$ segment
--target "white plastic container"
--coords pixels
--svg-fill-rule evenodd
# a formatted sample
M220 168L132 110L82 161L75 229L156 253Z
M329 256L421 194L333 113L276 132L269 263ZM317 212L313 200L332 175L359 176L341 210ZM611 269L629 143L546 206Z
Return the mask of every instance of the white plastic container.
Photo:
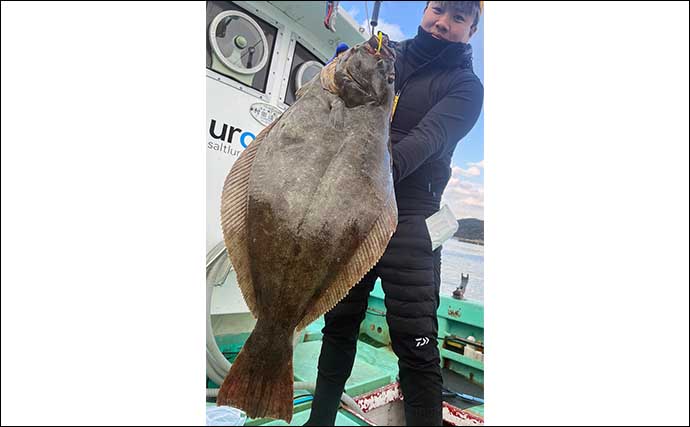
M451 210L448 205L444 205L440 210L426 219L426 224L432 243L432 250L434 250L443 244L447 240L452 237L457 230L459 226L454 214Z
M207 406L206 411L206 426L243 426L246 420L246 414L239 409L228 406Z

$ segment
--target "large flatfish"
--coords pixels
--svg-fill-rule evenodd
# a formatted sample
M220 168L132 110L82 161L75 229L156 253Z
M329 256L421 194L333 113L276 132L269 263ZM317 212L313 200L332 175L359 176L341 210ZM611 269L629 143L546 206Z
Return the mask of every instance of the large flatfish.
M257 323L227 375L218 394L217 404L239 407L251 417L272 417L291 421L293 406L293 335L336 305L381 257L397 225L397 211L392 180L389 123L393 101L394 55L387 45L388 39L379 40L375 37L342 53L299 91L297 101L275 121L261 132L236 161L226 179L222 195L221 218L226 247L244 298Z

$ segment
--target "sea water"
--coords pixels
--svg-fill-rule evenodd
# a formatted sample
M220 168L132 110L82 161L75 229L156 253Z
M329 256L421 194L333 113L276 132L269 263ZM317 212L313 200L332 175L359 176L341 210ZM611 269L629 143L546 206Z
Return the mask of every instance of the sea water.
M461 274L469 275L469 279L463 299L479 301L483 302L484 293L483 276L484 246L470 243L462 242L454 238L450 238L443 244L441 266L441 286L440 291L441 295L452 297L452 293L460 283L461 279Z

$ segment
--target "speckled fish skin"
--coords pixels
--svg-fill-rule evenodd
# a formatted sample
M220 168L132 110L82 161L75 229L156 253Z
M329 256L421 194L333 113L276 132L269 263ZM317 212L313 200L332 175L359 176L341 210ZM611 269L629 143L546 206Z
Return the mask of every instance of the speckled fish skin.
M389 123L393 98L393 54L384 38L380 51L376 38L341 53L322 73L302 88L294 105L259 135L233 166L223 191L222 221L226 244L245 300L258 322L221 387L217 403L240 407L252 418L265 416L290 420L292 415L292 335L333 307L381 257L398 221L392 180Z

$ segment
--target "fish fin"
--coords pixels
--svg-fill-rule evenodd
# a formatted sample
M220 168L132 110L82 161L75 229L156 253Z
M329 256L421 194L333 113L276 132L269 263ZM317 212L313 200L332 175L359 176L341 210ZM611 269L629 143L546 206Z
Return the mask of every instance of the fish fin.
M335 97L331 103L331 108L329 118L331 125L337 130L341 130L344 128L344 124L345 116L344 118L345 110L345 105L343 101L339 97Z
M335 76L337 61L333 61L323 68L322 68L319 75L322 88L327 91L337 95L338 93L338 88L335 82Z
M381 214L375 222L369 234L335 278L332 285L320 296L305 314L297 326L298 331L303 329L323 314L329 311L341 300L345 297L351 288L361 280L364 276L381 258L397 226L397 207L394 194L392 191L388 196Z
M247 305L254 317L258 317L258 312L256 306L256 298L251 275L247 241L248 237L247 226L247 207L248 187L251 170L258 147L263 141L279 118L263 129L242 153L233 165L225 180L222 192L221 209L221 225L228 254L236 273L238 284Z
M272 328L276 325L270 325L259 320L254 330L243 347L224 380L217 397L216 403L219 407L223 405L232 406L244 410L248 416L254 419L265 417L282 419L290 423L293 413L293 347L291 341L292 334L286 333L277 333Z

